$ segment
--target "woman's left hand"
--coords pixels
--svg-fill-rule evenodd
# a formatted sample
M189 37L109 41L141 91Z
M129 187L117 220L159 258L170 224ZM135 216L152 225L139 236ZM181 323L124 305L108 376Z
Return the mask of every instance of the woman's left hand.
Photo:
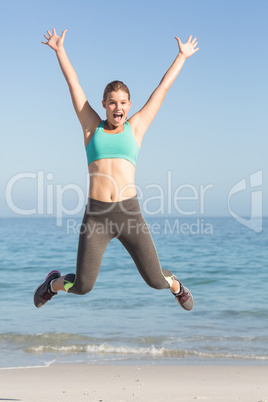
M178 37L175 37L178 43L180 54L184 56L185 60L186 59L192 55L197 51L199 50L199 46L197 49L196 47L198 43L195 37L192 41L192 35L190 35L187 42L183 44Z

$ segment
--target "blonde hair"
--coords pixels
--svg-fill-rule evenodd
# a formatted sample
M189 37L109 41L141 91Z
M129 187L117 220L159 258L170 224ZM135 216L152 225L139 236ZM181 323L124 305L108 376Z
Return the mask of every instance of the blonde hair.
M115 80L106 85L103 95L103 100L106 101L108 93L115 91L119 91L120 90L128 94L128 100L130 100L130 92L127 86L121 81Z

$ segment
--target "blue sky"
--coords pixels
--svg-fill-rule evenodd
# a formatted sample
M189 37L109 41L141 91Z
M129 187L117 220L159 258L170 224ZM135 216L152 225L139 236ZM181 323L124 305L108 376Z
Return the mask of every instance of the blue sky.
M137 163L136 182L145 199L159 195L162 189L167 194L193 197L188 200L180 200L180 210L192 215L229 216L228 195L235 185L245 179L246 189L233 195L229 205L237 215L249 216L253 191L262 191L264 215L268 215L267 190L268 165L267 158L267 73L268 69L267 42L267 1L168 1L163 2L147 1L48 1L44 2L11 0L0 4L1 61L0 69L1 85L1 141L0 216L14 215L6 201L5 195L7 188L15 206L21 209L37 209L38 193L44 198L39 209L44 215L50 207L55 212L57 197L62 196L66 208L74 208L81 190L86 201L88 187L87 168L81 128L73 110L67 87L59 68L55 54L50 48L41 44L45 32L55 27L59 34L66 28L65 49L78 75L81 84L91 105L104 118L104 110L101 105L102 93L106 84L115 79L123 80L130 88L132 102L131 115L141 108L177 55L178 49L174 36L179 36L184 43L190 34L197 36L200 50L187 61L168 94L157 116L146 133ZM262 179L256 188L250 189L250 176L261 171ZM208 190L203 194L204 208L202 202L202 190L207 186Z

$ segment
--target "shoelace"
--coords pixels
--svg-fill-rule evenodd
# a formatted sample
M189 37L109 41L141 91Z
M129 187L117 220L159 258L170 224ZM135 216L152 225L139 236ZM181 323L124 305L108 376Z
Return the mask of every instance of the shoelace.
M177 295L177 298L183 303L184 303L188 300L189 296L188 292L183 288L183 290L182 294Z
M47 301L51 299L53 297L51 296L55 296L50 292L49 288L48 290L41 294L40 297L43 299Z

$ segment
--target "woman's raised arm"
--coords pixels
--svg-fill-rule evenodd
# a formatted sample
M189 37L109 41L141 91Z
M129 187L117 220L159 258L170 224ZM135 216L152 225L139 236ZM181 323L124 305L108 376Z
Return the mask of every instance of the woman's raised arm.
M160 82L160 83L141 110L133 116L129 120L134 131L136 137L139 143L141 143L144 134L149 126L156 115L163 101L168 90L169 89L179 73L186 59L195 53L200 48L196 48L197 44L196 38L192 39L192 35L190 35L187 42L184 44L182 44L179 38L175 37L178 43L179 49L179 53L175 60L171 66L167 71Z
M56 53L59 63L61 69L64 76L69 87L70 92L74 108L76 112L78 118L82 126L84 132L85 138L85 142L87 139L95 130L101 120L98 114L93 110L89 104L83 91L79 83L77 75L68 58L63 45L65 36L67 29L63 31L61 36L57 36L55 28L53 28L53 34L49 31L47 31L47 35L44 35L48 42L42 41L42 43L47 45L53 49Z

